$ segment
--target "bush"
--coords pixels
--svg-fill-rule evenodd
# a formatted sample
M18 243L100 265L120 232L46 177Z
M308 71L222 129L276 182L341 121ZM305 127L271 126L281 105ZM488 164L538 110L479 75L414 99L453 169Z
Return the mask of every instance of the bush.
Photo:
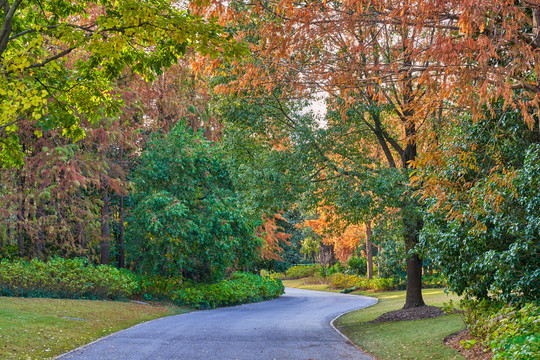
M287 279L295 279L307 277L312 276L318 273L320 266L321 265L315 264L311 265L299 265L293 266L287 270L285 274Z
M217 283L184 288L172 292L171 299L176 304L182 306L188 306L203 309L214 308L224 306L229 306L265 300L279 297L284 291L284 287L280 280L247 273L235 273L228 279L223 280Z
M501 306L483 301L465 301L464 304L469 309L464 315L464 320L473 336L483 342L484 346L490 346L494 355L494 359L502 359L523 360L536 358L540 352L540 307L533 303L528 303L520 308L514 306L508 305Z
M96 266L90 265L85 258L70 259L52 258L45 262L35 259L29 262L24 260L1 260L0 265L0 295L7 296L64 298L87 299L126 298L130 296L136 288L136 282L134 276L128 270L120 270L110 266L102 265Z
M347 265L347 270L350 274L361 275L365 275L367 271L367 259L364 257L353 256L348 260Z
M346 275L342 273L336 273L329 276L328 279L329 286L335 289L342 289L355 287L359 287L361 278L355 275Z
M395 280L392 278L380 278L374 277L369 283L370 289L376 291L386 291L395 289Z
M423 275L422 278L422 284L423 288L444 288L447 286L447 282L445 277L441 275L435 274L431 274L433 275Z
M348 275L341 273L337 273L328 277L328 282L329 286L335 289L347 289L351 291L357 290L361 290L384 291L395 289L395 280L392 278L379 278L375 277L368 281L366 278L355 275Z

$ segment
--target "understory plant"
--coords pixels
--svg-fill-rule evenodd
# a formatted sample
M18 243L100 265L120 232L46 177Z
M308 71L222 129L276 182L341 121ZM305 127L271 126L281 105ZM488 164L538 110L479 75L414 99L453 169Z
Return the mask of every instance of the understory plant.
M494 359L517 360L533 359L538 357L540 353L540 305L531 302L521 306L506 304L499 304L482 300L468 300L463 302L468 311L464 313L464 320L473 336L486 346L491 348L494 355Z
M66 259L60 258L51 258L47 262L36 259L30 261L22 260L9 260L5 259L0 262L0 295L7 296L32 297L70 298L81 299L111 299L127 298L131 296L136 287L135 276L129 270L121 270L105 265L94 266L85 258Z

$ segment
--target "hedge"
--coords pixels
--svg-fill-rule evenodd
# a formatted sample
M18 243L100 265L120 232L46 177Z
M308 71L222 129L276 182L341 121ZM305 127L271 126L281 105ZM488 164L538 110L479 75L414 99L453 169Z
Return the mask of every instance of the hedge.
M0 263L0 295L5 296L34 297L68 298L79 299L112 299L127 298L131 296L136 287L135 277L131 272L104 265L93 266L84 258L69 259L57 258L52 258L45 262L35 259L30 261L20 260L11 260L3 259Z

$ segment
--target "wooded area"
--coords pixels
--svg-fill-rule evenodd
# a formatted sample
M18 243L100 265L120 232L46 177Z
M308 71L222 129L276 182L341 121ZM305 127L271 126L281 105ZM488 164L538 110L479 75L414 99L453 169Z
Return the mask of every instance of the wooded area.
M391 278L408 289L404 308L422 306L422 274L444 276L450 289L469 298L518 303L537 302L540 294L540 81L540 3L536 0L519 0L225 1L54 0L2 0L0 40L0 178L0 259L86 258L93 264L107 264L141 273L183 278L199 283L217 282L233 271L285 270L292 265L317 261L327 269L333 266L364 268L367 276Z

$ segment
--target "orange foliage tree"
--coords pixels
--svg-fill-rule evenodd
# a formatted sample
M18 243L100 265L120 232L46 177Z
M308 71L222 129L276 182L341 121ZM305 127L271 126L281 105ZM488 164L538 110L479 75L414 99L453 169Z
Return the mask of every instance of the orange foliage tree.
M534 114L539 110L538 62L540 39L540 4L538 0L389 0L305 1L253 2L211 0L196 10L209 16L218 16L224 24L234 23L237 37L249 42L253 56L229 64L230 73L225 83L217 89L223 93L244 95L248 93L260 95L280 88L283 98L298 98L321 91L329 95L344 117L361 102L368 116L360 115L365 127L373 134L390 167L410 168L420 152L430 155L437 146L438 133L442 126L451 126L452 117L444 117L448 108L468 109L477 117L481 117L480 107L489 105L492 99L502 96L506 107L519 108L530 127L540 127ZM414 254L407 259L407 296L404 308L423 305L421 293L421 259ZM404 210L405 243L408 251L415 248L424 221L414 209L417 205L408 195L401 206ZM397 135L392 133L382 119L381 104L397 117L400 130ZM421 165L428 166L438 160L429 156Z

